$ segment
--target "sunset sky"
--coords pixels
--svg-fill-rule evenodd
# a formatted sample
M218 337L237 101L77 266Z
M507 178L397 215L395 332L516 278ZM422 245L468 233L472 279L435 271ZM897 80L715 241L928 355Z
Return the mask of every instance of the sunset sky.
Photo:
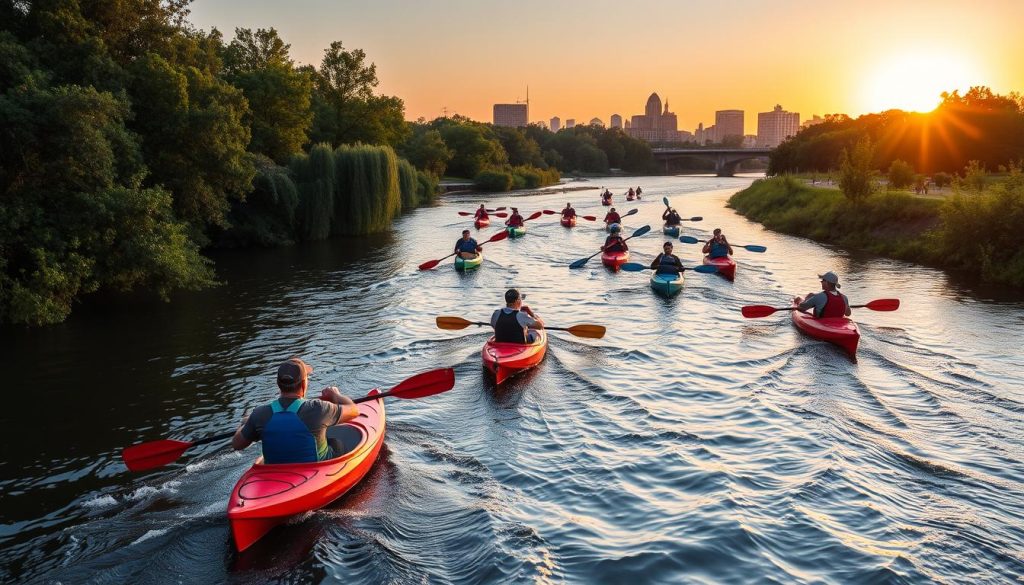
M236 27L275 28L292 47L292 56L300 63L319 64L324 49L332 40L342 40L348 49L362 48L377 66L380 93L399 96L405 101L407 119L438 117L443 110L490 122L492 104L524 99L530 85L530 121L546 121L553 115L585 122L597 116L607 124L611 114L641 114L648 95L655 90L678 116L681 131L713 123L716 109L744 109L747 133L756 132L756 114L779 104L807 120L811 115L840 112L853 115L893 108L931 110L943 90L986 84L998 92L1024 91L1024 0L861 0L856 3L789 0L692 0L615 2L603 0L524 0L374 1L304 0L273 2L250 0L197 0L192 6L192 24L205 30L216 25L230 40Z

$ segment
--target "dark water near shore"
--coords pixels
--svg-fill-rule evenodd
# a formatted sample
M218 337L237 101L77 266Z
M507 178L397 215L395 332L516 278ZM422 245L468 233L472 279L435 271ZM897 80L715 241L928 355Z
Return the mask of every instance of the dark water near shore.
M646 199L634 204L621 200L627 179L607 179L619 211L638 207L626 231L649 223L656 231L631 241L636 261L649 261L660 248L660 198L667 195L684 216L705 216L684 233L702 237L721 226L734 243L767 245L766 255L737 251L737 281L689 273L684 291L672 301L654 296L644 274L606 272L597 258L584 270L568 271L567 264L596 250L605 234L590 222L568 231L549 215L533 223L526 239L488 244L482 270L460 275L447 262L424 274L415 265L445 255L464 225L456 210L471 210L485 198L459 195L400 219L391 234L276 250L226 253L217 257L220 288L176 296L173 302L90 303L63 325L36 330L3 329L0 357L8 399L0 417L0 582L123 583L309 582L390 583L971 582L1020 582L1024 564L1024 303L965 290L938 270L873 258L766 231L724 208L724 201L750 178L656 177L628 180L643 185ZM334 383L353 396L441 365L457 368L456 389L426 400L388 402L389 428L382 457L363 484L333 506L297 519L240 556L232 552L225 513L227 493L257 452L232 453L225 445L208 445L164 470L132 476L119 461L121 446L162 437L195 438L232 429L246 408L272 399L274 365L294 353L314 364L313 387ZM545 363L496 390L485 379L478 359L484 330L442 331L433 326L436 314L486 320L512 284L551 325L602 323L611 333L601 341L554 333ZM898 296L904 304L898 313L854 312L863 333L857 365L837 349L797 334L785 315L745 321L737 309L747 303L786 305L790 295L816 289L816 273L836 269L852 302ZM604 216L595 190L516 199L523 210L560 209L568 198L584 214ZM699 262L699 247L676 244L685 263ZM492 196L489 205L507 205L512 197Z

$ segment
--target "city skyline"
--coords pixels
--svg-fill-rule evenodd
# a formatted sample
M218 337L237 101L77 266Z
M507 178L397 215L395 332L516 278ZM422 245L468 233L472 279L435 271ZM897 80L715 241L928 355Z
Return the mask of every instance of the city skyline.
M496 27L508 8L494 1L402 4L389 0L372 3L307 1L287 4L233 0L199 0L192 5L191 23L205 30L215 26L229 39L236 27L277 28L296 62L318 64L328 43L341 39L346 47L363 49L377 68L380 93L403 98L407 119L436 118L446 109L484 122L491 117L492 105L525 99L525 85L531 85L531 123L557 116L587 120L618 113L628 119L654 88L671 101L681 129L710 124L717 110L728 108L760 113L780 102L793 111L822 114L842 112L854 116L891 108L931 109L942 91L985 85L1000 93L1024 90L1024 38L1014 30L1024 19L1024 1L990 0L972 5L867 0L853 12L840 2L809 4L792 0L769 4L753 0L738 0L725 9L711 2L665 3L642 0L631 8L637 15L658 13L657 19L644 19L639 33L621 37L621 6L607 1L544 3L528 0L518 5L522 27ZM746 115L745 133L756 132L754 116ZM841 31L830 24L842 20ZM537 42L518 42L525 36Z

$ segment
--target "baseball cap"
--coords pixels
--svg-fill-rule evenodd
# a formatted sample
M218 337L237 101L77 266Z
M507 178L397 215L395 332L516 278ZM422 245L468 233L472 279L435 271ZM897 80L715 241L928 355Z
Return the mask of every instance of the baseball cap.
M313 372L313 368L295 355L281 364L278 368L277 379L279 387L286 389L294 388L311 373Z
M830 271L823 274L818 275L820 280L830 283L834 285L838 288L840 287L839 283L839 279L837 275L833 272Z
M609 226L610 232L614 233L620 231L621 227L618 223L613 223Z

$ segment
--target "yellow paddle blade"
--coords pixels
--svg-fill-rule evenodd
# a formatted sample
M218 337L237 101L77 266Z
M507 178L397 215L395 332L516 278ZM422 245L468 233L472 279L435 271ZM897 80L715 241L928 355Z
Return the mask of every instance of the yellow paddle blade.
M455 330L463 329L473 324L473 323L460 317L448 316L439 316L435 318L437 326L442 329Z
M591 338L598 339L603 338L606 332L606 327L598 325L588 324L583 324L567 328L565 330L576 336L587 338Z

